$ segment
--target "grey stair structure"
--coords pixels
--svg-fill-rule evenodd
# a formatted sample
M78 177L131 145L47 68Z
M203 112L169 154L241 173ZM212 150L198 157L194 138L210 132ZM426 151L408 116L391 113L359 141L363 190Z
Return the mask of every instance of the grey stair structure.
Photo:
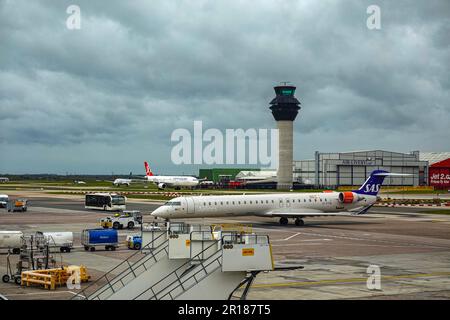
M271 246L268 236L229 230L216 230L210 226L197 225L193 226L182 223L173 223L164 231L152 231L160 234L143 235L143 245L142 252L137 253L103 276L93 284L79 293L77 297L92 300L163 300L186 299L227 299L251 272L269 271L274 269ZM142 255L138 260L137 254Z

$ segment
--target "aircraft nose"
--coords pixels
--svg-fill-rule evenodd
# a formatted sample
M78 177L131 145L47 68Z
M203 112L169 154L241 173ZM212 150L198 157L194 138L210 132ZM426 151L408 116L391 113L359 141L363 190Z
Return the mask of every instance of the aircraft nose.
M151 213L152 216L157 217L164 217L165 215L165 210L162 208L160 207L156 209Z

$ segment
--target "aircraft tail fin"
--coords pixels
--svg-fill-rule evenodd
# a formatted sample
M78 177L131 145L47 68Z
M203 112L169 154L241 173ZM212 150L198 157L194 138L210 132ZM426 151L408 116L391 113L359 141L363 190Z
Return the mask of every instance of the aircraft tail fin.
M149 166L147 161L144 162L146 172L146 176L153 176L153 174Z
M365 195L369 195L376 196L378 193L384 180L387 176L408 176L411 174L391 173L390 173L384 170L374 170L363 184L358 190L353 190L354 193Z

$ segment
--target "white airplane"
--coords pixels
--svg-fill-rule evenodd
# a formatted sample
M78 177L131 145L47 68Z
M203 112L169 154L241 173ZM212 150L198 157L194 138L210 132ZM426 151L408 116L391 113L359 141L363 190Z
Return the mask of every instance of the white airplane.
M193 218L239 216L252 216L279 217L280 225L287 225L289 218L293 218L297 227L305 224L301 218L319 216L357 215L366 213L377 200L377 194L386 176L401 176L406 174L389 173L383 170L374 170L359 189L347 192L337 192L333 191L320 193L280 193L245 195L194 196L188 197L179 197L172 199L152 212L152 216L168 220L174 218Z
M167 187L173 187L177 189L184 187L189 187L191 188L196 186L199 184L199 180L195 177L189 176L162 176L154 175L151 170L147 162L144 162L145 167L146 171L146 180L155 183L158 187L158 189L164 189Z
M117 186L123 185L130 186L131 182L132 184L132 179L118 178L113 181L113 183L116 187Z

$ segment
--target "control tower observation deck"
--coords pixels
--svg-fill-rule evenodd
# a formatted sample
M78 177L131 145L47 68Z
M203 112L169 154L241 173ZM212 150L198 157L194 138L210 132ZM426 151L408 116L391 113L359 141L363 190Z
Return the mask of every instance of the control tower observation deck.
M300 109L300 103L294 95L297 87L293 86L284 85L274 87L276 96L270 103L270 108L274 117L277 122L277 127L279 131L279 147L278 158L277 185L277 189L283 189L288 190L292 188L293 184L293 121L295 120Z

